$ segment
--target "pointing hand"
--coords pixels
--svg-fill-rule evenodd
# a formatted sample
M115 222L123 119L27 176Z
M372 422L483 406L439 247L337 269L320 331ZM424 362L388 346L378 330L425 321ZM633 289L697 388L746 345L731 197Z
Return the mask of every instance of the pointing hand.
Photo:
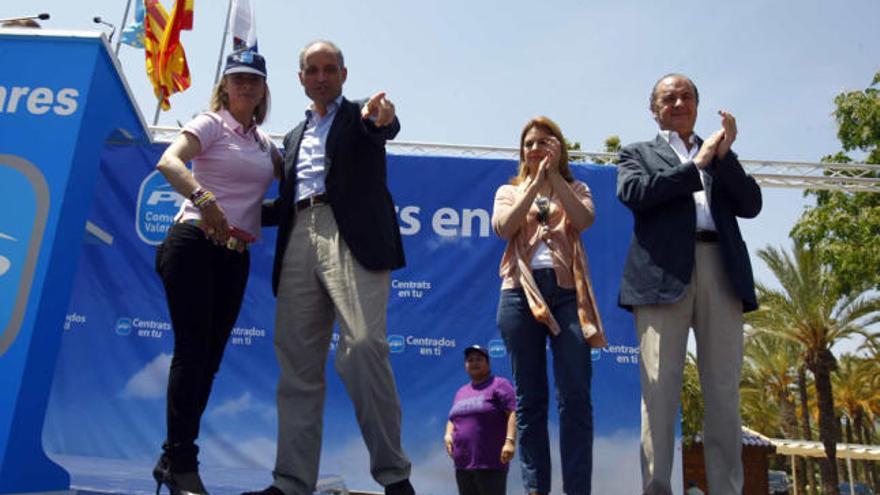
M362 108L362 119L372 118L377 127L382 127L391 123L395 116L395 108L392 102L386 98L386 92L379 92L372 96Z

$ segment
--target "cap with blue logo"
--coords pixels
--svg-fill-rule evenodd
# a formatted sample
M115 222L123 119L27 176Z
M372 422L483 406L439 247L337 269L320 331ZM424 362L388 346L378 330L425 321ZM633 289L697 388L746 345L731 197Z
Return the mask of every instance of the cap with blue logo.
M232 53L227 58L223 74L224 75L239 73L250 73L259 75L265 78L267 74L265 58L261 55L253 51L247 50Z
M467 347L464 352L466 358L471 352L477 352L484 356L488 361L489 357L489 353L487 349L477 344L474 344Z

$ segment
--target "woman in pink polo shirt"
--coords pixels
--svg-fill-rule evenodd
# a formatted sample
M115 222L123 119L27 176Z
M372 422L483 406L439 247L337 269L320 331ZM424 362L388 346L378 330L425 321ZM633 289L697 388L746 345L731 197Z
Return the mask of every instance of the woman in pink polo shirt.
M496 191L492 221L495 232L508 243L500 265L502 284L497 320L510 355L517 398L516 412L521 469L525 491L530 494L550 494L551 473L548 426L547 342L553 355L553 368L559 413L563 492L569 495L588 495L591 490L593 428L591 397L591 347L604 347L606 343L591 284L581 233L594 222L595 212L590 191L585 183L575 180L569 167L564 137L556 123L546 117L535 117L526 124L521 133L519 174Z
M158 488L165 483L172 495L206 493L198 472L196 440L202 415L229 336L238 316L249 272L248 245L260 236L260 213L262 200L274 177L280 175L281 157L268 135L259 129L269 110L269 89L266 82L265 58L253 52L241 51L228 56L222 78L213 91L210 110L194 118L162 155L156 166L176 191L186 198L167 237L157 250L156 268L163 282L174 332L174 350L170 369L167 397L167 434L162 454L153 472ZM192 160L192 173L184 164Z

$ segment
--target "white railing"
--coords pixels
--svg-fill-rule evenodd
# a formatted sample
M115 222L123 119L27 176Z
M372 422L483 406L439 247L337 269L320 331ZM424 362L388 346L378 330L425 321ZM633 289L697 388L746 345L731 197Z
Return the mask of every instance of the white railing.
M742 160L741 162L748 173L754 177L762 187L880 193L880 165L797 162L754 160ZM518 159L518 149L511 147L472 145L458 145L435 143L401 142L395 141L387 143L389 152L395 154L425 156L447 156L458 157ZM570 155L573 160L612 165L617 155L613 153L582 151L570 151ZM151 127L154 142L170 142L181 130L176 127ZM270 136L280 146L284 135L276 134Z

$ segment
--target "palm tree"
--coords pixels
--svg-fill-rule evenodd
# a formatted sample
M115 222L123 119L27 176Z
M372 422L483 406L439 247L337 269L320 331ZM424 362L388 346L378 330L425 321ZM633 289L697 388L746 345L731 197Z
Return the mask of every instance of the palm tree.
M798 438L797 427L796 407L792 392L794 388L796 377L795 371L791 366L797 361L800 352L796 343L760 329L752 329L746 338L744 351L745 359L743 371L743 383L740 391L763 402L767 402L768 397L774 401L781 414L776 416L777 424L764 433L774 436L781 433L785 438Z
M873 399L868 400L868 406L865 412L867 420L863 422L860 443L867 444L874 444L878 442L875 425L880 416L880 333L875 333L867 336L859 350L866 353L865 361L872 371L868 371L869 381L867 388L875 394ZM878 462L866 462L867 471L875 492L880 493L880 472L878 472Z
M800 355L800 349L797 343L758 328L752 328L747 335L744 351L745 358L742 382L740 387L742 412L743 418L749 425L767 435L795 439L799 437L799 424L795 397L797 374L795 367ZM798 458L798 486L804 486L806 481L806 468L802 458ZM771 401L777 410L777 414L768 414L767 408Z
M801 362L798 366L797 371L797 377L799 402L799 406L803 439L810 441L812 440L812 429L810 419L810 407L808 393L808 382L805 365ZM800 486L804 486L809 487L809 495L816 495L816 487L814 469L814 461L810 456L803 459L806 469L800 472L805 474L807 483L804 482L803 475L799 478Z
M749 315L748 321L754 326L768 330L801 345L804 364L813 375L819 412L819 437L824 446L826 456L820 463L824 495L839 495L836 462L836 447L838 424L836 420L831 373L837 369L837 361L831 350L834 344L880 319L880 297L867 291L844 294L837 292L832 273L820 261L816 251L795 242L792 254L770 247L759 250L758 255L767 265L781 286L781 290L757 283L760 308Z
M845 439L847 443L867 443L862 431L865 421L873 421L872 405L880 401L880 390L876 389L875 383L878 370L877 363L872 360L848 354L841 357L839 361L838 371L832 376L832 384L834 388L835 401L843 415L847 418L845 432ZM855 476L864 480L867 476L867 466L863 470L863 476L859 476L860 465L865 463L855 463Z
M784 414L783 409L777 401L772 399L768 400L768 393L761 383L760 372L747 365L743 367L740 388L740 408L743 424L756 431L770 437L789 437L784 432L783 421L780 420Z

